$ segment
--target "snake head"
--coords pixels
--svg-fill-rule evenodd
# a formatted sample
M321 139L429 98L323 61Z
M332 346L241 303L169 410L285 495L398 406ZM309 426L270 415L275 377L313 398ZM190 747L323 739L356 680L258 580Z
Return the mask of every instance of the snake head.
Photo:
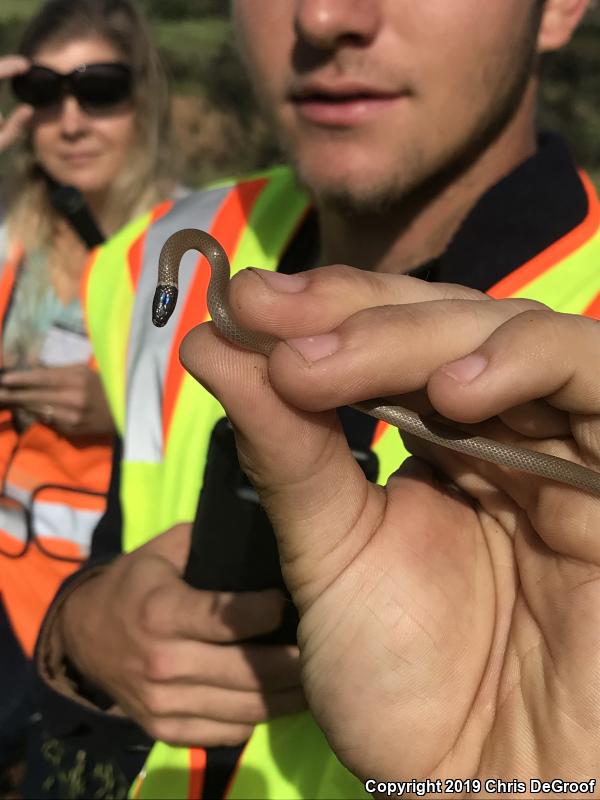
M176 305L178 294L178 290L176 286L165 284L158 284L155 291L152 306L152 318L153 324L157 327L161 327L165 326L172 314Z

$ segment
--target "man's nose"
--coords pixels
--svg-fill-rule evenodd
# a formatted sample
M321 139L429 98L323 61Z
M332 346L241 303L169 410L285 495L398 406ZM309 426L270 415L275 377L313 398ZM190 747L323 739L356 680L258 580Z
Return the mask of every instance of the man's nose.
M89 122L88 116L79 104L75 97L68 95L63 99L60 109L60 113L59 122L62 135L68 138L76 137L82 133L87 129Z
M345 43L364 46L374 40L382 26L382 15L381 0L296 0L295 25L297 36L316 49L328 50Z

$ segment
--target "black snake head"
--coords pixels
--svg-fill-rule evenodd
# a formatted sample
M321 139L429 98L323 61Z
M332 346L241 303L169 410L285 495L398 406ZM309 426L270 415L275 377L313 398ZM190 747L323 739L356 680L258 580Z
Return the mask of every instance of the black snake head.
M165 326L172 314L176 305L178 294L178 290L176 286L165 284L158 284L155 291L152 306L152 318L153 324L157 327L161 327Z

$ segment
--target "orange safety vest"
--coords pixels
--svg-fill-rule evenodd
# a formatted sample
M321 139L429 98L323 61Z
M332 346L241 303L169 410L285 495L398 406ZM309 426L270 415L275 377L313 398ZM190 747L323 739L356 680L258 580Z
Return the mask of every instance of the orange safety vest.
M42 619L56 592L65 578L79 567L79 562L88 555L93 531L104 511L111 467L112 435L67 438L37 420L21 433L14 427L11 411L2 409L0 416L0 595L14 632L27 656L31 658ZM0 273L0 320L3 328L24 254L22 247L13 247ZM22 556L23 547L31 533L34 537ZM53 556L76 560L61 560Z

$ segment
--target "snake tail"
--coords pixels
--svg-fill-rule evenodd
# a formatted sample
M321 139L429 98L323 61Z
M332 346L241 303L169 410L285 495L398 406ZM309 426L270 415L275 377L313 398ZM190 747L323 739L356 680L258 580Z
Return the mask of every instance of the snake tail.
M152 318L153 324L157 327L162 327L166 325L176 306L178 294L178 288L170 284L161 284L159 283L156 288L152 305Z

